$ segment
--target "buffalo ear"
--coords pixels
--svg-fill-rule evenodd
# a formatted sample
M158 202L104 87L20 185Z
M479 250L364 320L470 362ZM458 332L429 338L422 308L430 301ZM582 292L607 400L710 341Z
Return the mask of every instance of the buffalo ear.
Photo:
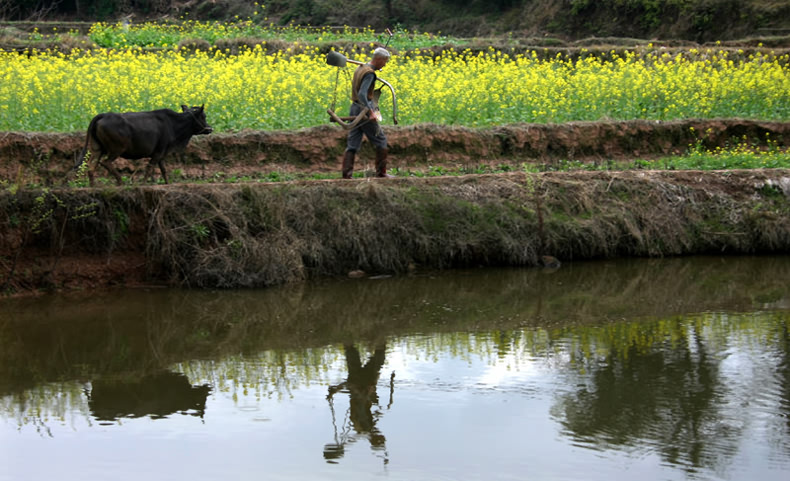
M182 104L181 106L182 110L182 112L187 112L188 110L188 106Z
M200 110L201 112L205 110L204 109L205 103L203 103L200 108Z

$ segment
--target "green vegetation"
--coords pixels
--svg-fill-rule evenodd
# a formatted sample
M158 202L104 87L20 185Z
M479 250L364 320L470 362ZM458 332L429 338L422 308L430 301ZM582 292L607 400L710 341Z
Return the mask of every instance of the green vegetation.
M207 22L189 20L175 23L146 22L129 26L122 23L95 23L87 35L98 47L113 48L150 47L161 48L171 48L179 46L207 48L211 46L222 49L240 45L251 47L257 44L273 44L275 48L290 44L304 45L308 44L317 46L343 44L368 44L374 41L383 44L388 43L389 35L385 32L376 32L372 28L338 27L328 27L259 25L249 20L229 22ZM404 29L395 29L392 33L397 39L399 49L416 49L447 45L459 46L468 44L469 40L451 38L439 35L411 32Z
M667 169L696 169L707 170L777 168L790 168L790 148L784 147L779 147L776 141L767 136L766 137L764 146L758 145L743 138L729 146L706 149L701 141L690 147L688 155L684 156L661 159L660 161Z
M550 171L597 170L622 170L645 169L672 170L716 170L737 169L790 168L790 147L780 147L776 141L767 136L764 144L751 141L745 138L737 139L730 145L713 149L706 149L702 140L690 146L687 153L683 155L663 157L650 160L642 159L637 159L626 161L584 162L569 160L563 160L556 163L539 165L525 165L526 170L533 172Z
M542 38L548 37L574 39L593 37L603 38L615 36L648 39L682 39L696 41L732 40L759 36L768 40L772 36L787 35L790 27L790 1L732 0L474 0L362 0L354 1L332 0L274 0L270 2L246 2L242 0L196 0L188 2L177 2L173 0L141 1L81 0L77 2L40 2L28 0L4 0L0 5L0 19L11 20L73 18L114 21L133 12L133 23L139 23L148 18L185 18L226 22L249 18L255 25L302 26L350 25L360 27L369 26L382 32L386 27L423 31L440 32L458 37L508 36Z

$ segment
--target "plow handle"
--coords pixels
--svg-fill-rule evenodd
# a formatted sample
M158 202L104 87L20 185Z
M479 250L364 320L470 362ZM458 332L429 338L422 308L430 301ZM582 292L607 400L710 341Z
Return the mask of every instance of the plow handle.
M366 107L355 117L341 117L336 114L332 109L326 109L331 121L336 122L347 131L352 129L361 123L367 121L368 115L370 110Z

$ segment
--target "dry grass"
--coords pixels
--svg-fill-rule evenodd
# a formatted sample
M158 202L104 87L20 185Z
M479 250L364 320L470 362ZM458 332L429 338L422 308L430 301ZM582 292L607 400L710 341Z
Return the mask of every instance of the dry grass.
M202 287L223 287L272 285L313 276L342 275L357 268L372 274L404 273L413 265L435 268L487 265L537 265L541 255L552 255L564 260L626 256L658 256L714 252L742 253L776 251L788 245L790 229L780 221L787 215L784 198L734 196L734 192L756 189L754 180L733 179L733 183L703 185L667 174L645 175L638 173L583 173L567 174L477 176L429 181L365 182L316 182L300 184L192 187L166 191L157 201L149 232L149 258L156 258L175 280Z
M788 195L781 186L790 184L790 172L783 170L759 171L645 171L483 175L378 181L311 181L302 183L158 186L118 189L70 189L59 191L0 192L0 275L5 279L36 271L26 278L32 286L57 270L59 259L81 253L108 260L125 252L145 252L149 277L178 285L219 288L269 286L324 276L343 276L355 269L371 274L402 274L416 267L435 269L493 265L536 266L545 254L564 261L625 256L661 256L714 253L736 254L786 252L790 246Z

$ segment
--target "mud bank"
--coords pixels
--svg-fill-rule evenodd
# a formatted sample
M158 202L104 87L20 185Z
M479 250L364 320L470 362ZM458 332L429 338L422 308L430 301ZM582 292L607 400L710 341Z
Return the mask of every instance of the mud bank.
M564 160L599 162L621 159L650 158L681 154L699 142L704 148L713 149L745 141L763 146L769 138L778 148L790 145L790 123L743 120L685 120L666 122L643 121L607 122L575 122L559 124L520 124L501 127L476 129L425 124L401 127L386 126L391 149L390 167L408 171L422 171L430 166L471 167L482 165L505 165L520 166L523 162L548 163ZM338 172L345 145L345 132L334 124L292 131L247 131L194 137L183 154L166 160L169 172L178 172L177 178L187 180L210 180L220 176L264 175L273 172ZM69 172L85 143L85 133L28 133L0 132L0 178L21 184L30 183L49 186L64 186L75 174ZM122 174L137 182L143 179L144 162L119 159L116 163ZM364 145L360 155L360 167L371 166L374 154L370 146ZM107 175L100 167L98 175Z
M368 275L401 274L417 270L489 265L541 266L543 256L554 256L564 263L577 260L621 256L663 256L711 253L715 254L790 253L790 169L744 171L660 171L525 173L452 177L277 183L179 185L84 189L24 189L0 192L0 286L5 294L50 289L82 289L149 283L209 288L270 286L320 276L345 276L359 269Z

